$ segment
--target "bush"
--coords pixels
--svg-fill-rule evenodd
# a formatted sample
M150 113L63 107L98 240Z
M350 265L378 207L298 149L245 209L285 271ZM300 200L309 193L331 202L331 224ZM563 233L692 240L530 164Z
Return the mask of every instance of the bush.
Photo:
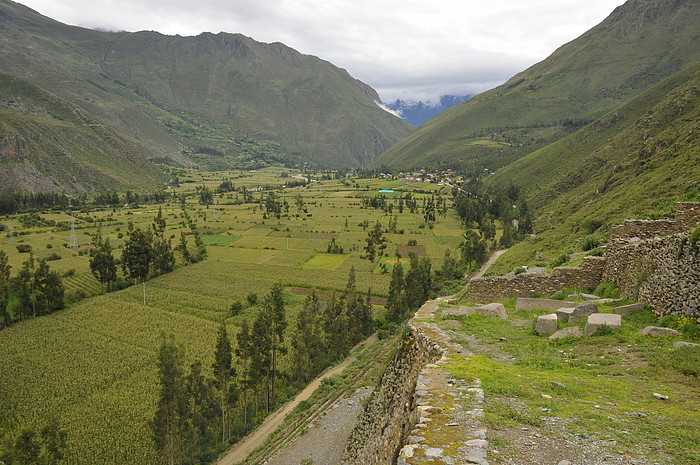
M596 287L596 288L593 292L594 295L604 298L609 298L616 299L620 297L620 290L614 283L610 282L608 283L602 283Z
M54 253L49 254L46 258L46 261L53 261L60 260L62 257L58 254L54 252Z
M589 218L584 220L582 224L582 230L587 234L593 234L597 230L603 225L603 221L599 219L593 218Z
M20 244L16 246L17 251L20 253L29 253L33 250L32 249L31 245L25 244Z
M569 261L569 253L565 252L555 258L551 263L551 267L553 268L561 266L565 263Z
M526 269L524 267L520 266L520 267L515 268L514 273L517 275L524 273L525 273Z
M411 239L409 240L407 245L410 246L416 246L417 244L417 240L415 239Z
M581 249L584 251L588 251L597 248L600 244L600 239L598 236L594 235L589 235L584 238L581 244Z

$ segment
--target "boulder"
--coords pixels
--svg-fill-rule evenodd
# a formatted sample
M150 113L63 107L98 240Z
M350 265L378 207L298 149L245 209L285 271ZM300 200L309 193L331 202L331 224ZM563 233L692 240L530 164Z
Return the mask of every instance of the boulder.
M576 303L575 302L538 298L525 298L519 297L516 301L516 310L546 309L556 310L556 309L564 307L575 307Z
M580 298L587 301L594 300L598 300L601 298L595 295L584 293L580 293Z
M592 336L600 327L606 326L614 330L620 329L621 325L621 315L617 314L601 313L594 313L589 315L587 321L584 332L587 336Z
M598 308L596 304L591 302L584 302L576 305L572 313L569 318L569 324L575 324L584 319L590 315L594 313L598 313Z
M560 308L556 310L555 314L556 314L558 319L563 322L568 322L574 310L574 307L563 307L565 308Z
M507 313L505 308L503 304L499 303L489 303L491 304L484 305L475 309L475 312L484 315L488 316L492 316L503 319L507 319Z
M563 339L569 337L579 338L584 334L580 327L576 326L571 326L558 331L550 336L548 339L553 340Z
M641 310L644 308L644 304L640 303L636 303L638 304L631 304L617 307L612 310L614 312L620 314L626 314L635 311Z
M557 326L558 319L556 314L550 314L538 316L536 324L535 331L540 335L551 335L557 332L558 327Z
M673 348L675 349L691 347L700 347L700 344L687 342L683 341L677 341L679 342L675 342Z
M681 336L682 334L678 331L670 328L662 327L651 326L647 326L639 331L639 335L658 336Z
M477 307L462 306L443 309L442 313L443 317L455 316L458 317L466 317L474 314L478 314L500 318L507 319L507 313L503 304L497 303L493 303Z

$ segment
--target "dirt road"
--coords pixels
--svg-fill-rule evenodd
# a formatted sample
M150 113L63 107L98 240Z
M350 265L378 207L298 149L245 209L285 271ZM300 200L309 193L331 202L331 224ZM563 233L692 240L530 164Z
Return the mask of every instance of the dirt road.
M342 362L336 366L332 367L315 379L293 399L276 411L267 417L257 429L237 443L224 457L217 462L217 465L233 465L246 459L253 450L263 444L269 435L275 431L282 423L287 415L301 402L311 397L315 390L319 388L323 379L340 374L348 366L357 359L354 355L350 355ZM361 345L369 346L377 340L376 333L364 341L355 346L352 350L351 354Z
M505 249L503 250L499 250L494 252L490 258L484 263L480 269L472 278L478 278L482 277L491 266L497 261L500 256L509 249Z

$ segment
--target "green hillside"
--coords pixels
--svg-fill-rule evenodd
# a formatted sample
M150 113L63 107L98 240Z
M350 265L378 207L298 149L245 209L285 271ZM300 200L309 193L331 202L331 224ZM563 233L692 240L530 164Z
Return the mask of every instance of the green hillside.
M304 161L335 168L366 166L379 154L410 131L411 126L377 106L378 96L374 90L333 65L318 58L301 54L279 43L263 44L238 34L202 34L196 37L165 36L155 32L115 33L93 31L56 22L10 0L0 0L0 71L21 77L77 105L137 144L151 157L199 167L226 168L233 166L257 166L273 163L300 163Z
M561 47L545 60L518 74L502 85L454 107L428 122L376 159L371 166L405 170L411 168L449 165L469 169L496 169L573 132L594 119L615 108L661 80L700 60L700 38L697 27L700 22L700 4L695 1L655 0L631 0L618 8L604 21L577 39Z
M164 181L164 174L131 144L83 110L23 80L0 73L0 183L1 189L90 193L108 188L150 188Z
M537 213L535 223L536 237L518 245L505 256L495 271L504 272L519 264L551 260L563 250L573 245L574 252L581 238L593 232L585 226L593 221L603 226L596 233L602 240L608 235L606 225L617 224L626 218L647 218L673 214L675 200L700 200L700 148L697 135L700 130L700 62L669 78L572 135L518 160L486 179L487 184L494 186L512 183L526 191L529 203Z

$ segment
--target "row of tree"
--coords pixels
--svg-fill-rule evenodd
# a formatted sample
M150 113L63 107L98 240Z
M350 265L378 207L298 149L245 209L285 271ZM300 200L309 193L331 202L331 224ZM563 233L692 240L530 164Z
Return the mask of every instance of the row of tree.
M15 322L50 313L62 309L65 305L64 299L65 289L60 275L49 267L46 259L36 260L32 253L15 276L11 276L11 267L8 263L7 255L0 250L0 329L8 326Z
M359 294L355 287L355 275L352 269L345 291L339 297L335 296L323 303L315 291L307 298L293 328L288 328L287 312L283 287L278 283L262 301L257 315L251 325L244 319L236 338L236 347L233 351L225 323L219 326L210 376L198 360L185 369L184 352L172 336L163 338L158 357L159 379L159 396L157 409L152 423L155 445L167 464L195 464L212 460L216 454L250 430L281 401L306 384L329 365L345 356L351 347L373 332L370 301Z

